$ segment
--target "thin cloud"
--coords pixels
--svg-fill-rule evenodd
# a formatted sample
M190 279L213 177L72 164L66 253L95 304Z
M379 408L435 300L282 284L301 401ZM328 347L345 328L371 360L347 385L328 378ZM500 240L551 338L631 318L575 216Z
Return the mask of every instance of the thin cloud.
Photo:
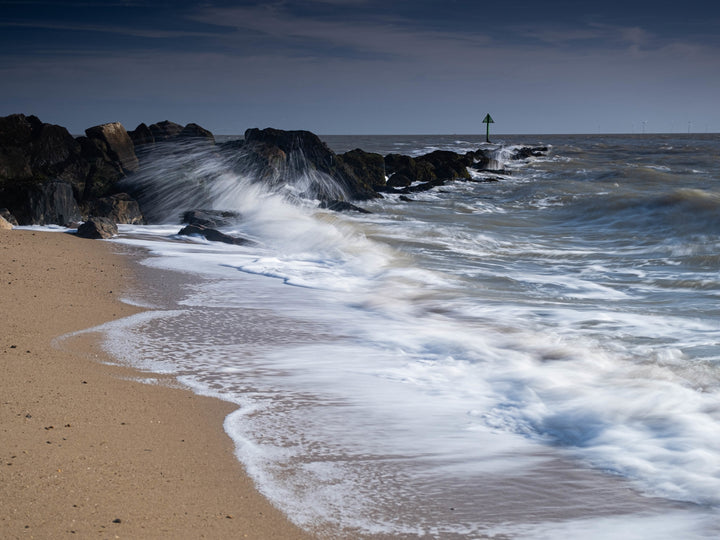
M34 22L0 22L0 27L14 28L29 28L51 30L60 30L78 32L86 32L109 33L134 37L153 38L159 39L185 37L214 37L215 33L197 31L179 30L166 30L154 28L147 29L134 26L126 26L91 24L67 23L40 21Z

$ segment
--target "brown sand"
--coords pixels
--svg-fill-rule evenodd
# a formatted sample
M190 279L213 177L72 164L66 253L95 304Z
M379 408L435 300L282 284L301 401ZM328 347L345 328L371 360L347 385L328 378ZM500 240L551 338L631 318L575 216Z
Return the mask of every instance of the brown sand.
M17 230L0 232L0 538L242 538L277 539L308 538L259 494L234 457L232 443L222 430L222 420L232 409L231 404L164 386L151 386L128 380L139 375L131 369L106 365L92 359L93 343L88 337L85 353L62 351L51 345L53 338L131 314L138 309L118 302L119 294L133 276L127 260L114 252L111 243L80 239L67 234Z

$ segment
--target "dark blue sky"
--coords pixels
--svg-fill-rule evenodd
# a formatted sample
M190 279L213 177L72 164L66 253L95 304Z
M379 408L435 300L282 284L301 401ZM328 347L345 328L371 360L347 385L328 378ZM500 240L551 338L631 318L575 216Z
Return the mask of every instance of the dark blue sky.
M217 134L241 133L248 127L307 129L323 134L482 133L481 119L490 111L496 133L556 133L720 131L720 3L702 1L530 1L399 0L157 1L0 1L0 116L20 111L67 127L75 134L94 124L120 120L127 128L168 119L181 123L197 122Z

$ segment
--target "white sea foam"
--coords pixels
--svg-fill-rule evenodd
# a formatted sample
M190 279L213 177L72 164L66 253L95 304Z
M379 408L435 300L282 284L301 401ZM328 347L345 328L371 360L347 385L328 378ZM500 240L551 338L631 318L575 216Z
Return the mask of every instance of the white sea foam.
M560 160L532 165L546 168L542 174L521 169L496 185L469 183L417 195L413 204L388 199L366 203L376 214L349 217L290 202L283 193L234 187L237 179L224 176L215 207L237 209L244 217L223 230L256 240L257 246L232 246L176 238L177 226L122 227L118 242L146 246L152 255L144 264L193 274L176 305L154 317L132 319L108 340L123 358L149 367L157 357L188 386L239 405L224 423L242 460L262 491L301 525L311 528L328 524L350 537L371 532L453 538L495 534L521 538L614 537L620 529L629 538L713 538L720 525L714 514L720 502L720 356L718 352L717 269L707 262L719 240L712 231L689 251L686 236L654 238L658 228L618 227L612 219L584 224L588 200L606 209L608 187L589 189L580 183L618 172L601 160L603 170L577 147L572 168L586 170L581 179ZM655 195L657 176L642 184ZM496 153L503 160L515 150L506 146ZM638 220L637 227L653 227L653 220Z

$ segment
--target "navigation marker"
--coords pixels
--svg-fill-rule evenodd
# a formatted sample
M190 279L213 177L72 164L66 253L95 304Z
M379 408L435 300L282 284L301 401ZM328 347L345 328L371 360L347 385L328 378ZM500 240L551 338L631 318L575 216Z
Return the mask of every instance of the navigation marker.
M489 129L490 123L494 123L494 121L491 117L489 112L481 122L486 124L486 142L490 143L489 138Z

